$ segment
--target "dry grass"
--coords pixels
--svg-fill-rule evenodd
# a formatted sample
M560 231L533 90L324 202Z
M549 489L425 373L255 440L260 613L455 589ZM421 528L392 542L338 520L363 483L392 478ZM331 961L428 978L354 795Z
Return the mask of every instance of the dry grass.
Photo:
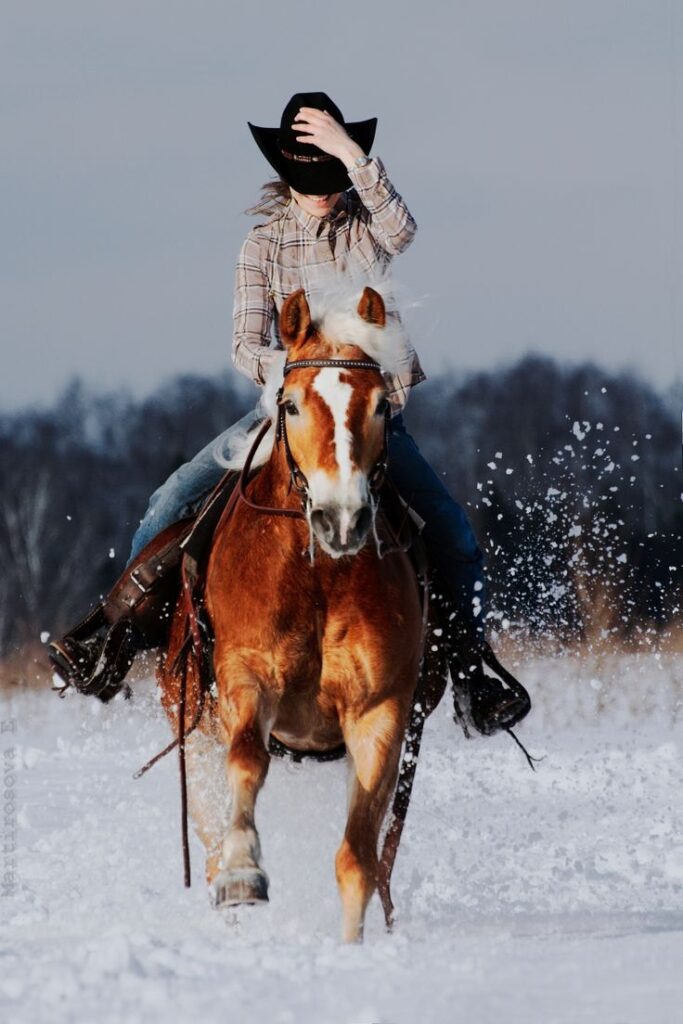
M31 643L16 649L0 661L0 692L7 691L13 692L17 689L45 689L51 686L52 673L46 655L46 649L44 645L37 643Z
M11 695L20 690L50 691L52 687L52 670L47 657L47 647L39 643L32 643L17 649L0 661L0 695L4 694ZM155 652L141 652L137 657L128 677L129 682L134 683L153 674L155 667Z

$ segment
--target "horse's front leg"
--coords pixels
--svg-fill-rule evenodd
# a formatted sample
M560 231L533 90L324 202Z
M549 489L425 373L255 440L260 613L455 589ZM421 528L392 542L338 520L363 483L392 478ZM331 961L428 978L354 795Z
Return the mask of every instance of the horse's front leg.
M229 801L224 768L224 747L213 738L197 731L191 734L186 741L186 749L188 788L188 806L195 830L206 850L206 882L212 886L219 869L222 841L227 829Z
M255 807L257 795L265 780L269 764L267 741L273 717L268 711L257 680L249 677L242 671L236 682L236 673L217 669L219 688L219 712L227 743L226 769L231 798L231 808L228 829L222 843L218 864L219 870L213 882L216 906L268 901L268 879L260 864L261 855L260 844L255 822Z
M343 734L351 760L352 776L347 823L344 838L336 856L336 873L343 909L343 942L362 942L365 913L370 899L377 886L379 833L396 781L407 710L398 699L389 697L358 717L342 719Z

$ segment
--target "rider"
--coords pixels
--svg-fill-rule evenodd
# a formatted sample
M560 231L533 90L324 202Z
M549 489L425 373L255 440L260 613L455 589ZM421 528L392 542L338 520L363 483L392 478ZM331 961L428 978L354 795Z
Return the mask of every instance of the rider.
M236 268L232 357L235 367L262 387L279 341L278 314L287 295L302 287L310 298L342 276L360 279L385 275L393 257L408 248L417 226L401 196L394 189L379 158L369 156L377 124L376 118L346 124L339 109L325 93L298 93L286 105L279 128L249 126L256 143L279 177L264 186L262 201L250 211L267 217L249 232L240 252ZM406 372L395 374L388 385L392 412L387 465L390 478L425 523L423 534L430 557L472 636L482 640L485 603L482 554L467 516L423 457L404 425L402 412L411 388L425 379L415 352ZM225 472L215 453L230 454L231 445L262 416L258 407L177 470L154 494L133 539L129 571L143 563L147 546L163 529L194 510ZM480 655L472 654L461 684L472 698L473 725L485 735L516 723L529 711L530 703L522 686L515 692L483 672ZM53 647L56 668L63 676L65 648L58 641ZM71 663L71 682L78 686L78 669Z

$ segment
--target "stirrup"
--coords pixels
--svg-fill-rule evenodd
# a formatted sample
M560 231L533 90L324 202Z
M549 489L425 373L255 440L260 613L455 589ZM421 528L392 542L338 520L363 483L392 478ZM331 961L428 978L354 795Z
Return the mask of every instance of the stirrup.
M71 686L78 688L79 680L88 678L95 666L102 646L102 636L94 636L84 640L77 640L68 635L59 640L51 641L48 646L48 656L52 669L62 682L63 686L59 688L63 694Z

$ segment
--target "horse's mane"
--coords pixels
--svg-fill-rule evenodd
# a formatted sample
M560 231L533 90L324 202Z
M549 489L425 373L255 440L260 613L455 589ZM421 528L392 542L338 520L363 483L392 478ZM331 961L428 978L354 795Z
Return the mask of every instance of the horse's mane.
M310 306L312 319L315 327L332 346L335 352L342 346L352 345L358 347L365 355L379 363L384 373L395 374L413 358L405 330L397 314L389 311L391 299L388 292L389 284L383 280L372 282L372 288L383 296L388 311L385 325L381 326L362 320L357 311L363 289L357 285L338 287L327 291L311 300Z
M363 288L356 285L326 290L309 303L314 327L324 337L325 357L339 355L344 348L354 346L379 364L384 374L394 374L403 369L409 369L413 356L405 330L397 314L388 312L385 326L369 323L361 318L357 311ZM270 418L273 424L262 441L253 461L255 468L267 462L274 444L277 413L277 394L283 380L283 370L288 355L285 351L276 350L272 354L272 358L258 407L264 418ZM260 423L236 435L231 440L229 451L224 451L218 443L213 452L215 460L227 469L240 470L243 466ZM383 284L373 283L372 287L381 294L386 289ZM313 353L306 353L310 359Z

